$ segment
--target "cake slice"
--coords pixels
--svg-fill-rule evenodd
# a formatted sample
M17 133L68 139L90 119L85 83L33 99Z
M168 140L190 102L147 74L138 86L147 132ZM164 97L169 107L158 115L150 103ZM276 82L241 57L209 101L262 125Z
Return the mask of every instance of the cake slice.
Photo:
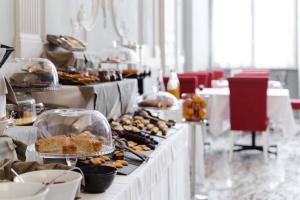
M54 153L62 152L62 148L67 142L68 138L64 135L56 135L58 136L54 136L46 138L38 139L35 144L36 150L37 151L43 153L51 153L56 152Z
M94 137L84 134L81 134L77 135L71 135L70 140L71 143L76 145L78 153L92 153L100 151L102 147L102 143Z

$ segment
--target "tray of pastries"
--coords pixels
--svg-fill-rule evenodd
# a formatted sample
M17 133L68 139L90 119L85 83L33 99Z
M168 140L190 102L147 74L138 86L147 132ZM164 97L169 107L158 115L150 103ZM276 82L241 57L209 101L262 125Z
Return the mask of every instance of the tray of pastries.
M111 119L110 122L114 135L119 136L117 137L123 138L127 141L127 145L132 149L139 152L145 152L150 151L155 149L161 139L167 139L168 135L169 128L175 126L175 121L170 120L170 121L163 120L157 117L154 117L149 111L141 110L137 110L133 115L128 114L124 115L117 119Z
M90 72L82 73L73 69L74 70L60 68L59 70L58 68L58 76L61 84L64 85L87 85L99 83L104 82L118 81L122 80L122 76L120 72L117 70L102 70Z
M71 36L63 35L51 35L49 34L46 36L49 43L58 47L61 47L67 50L72 51L83 51L86 49L86 45L81 41Z
M124 151L120 149L116 149L113 153L107 155L101 156L87 157L83 157L79 158L77 163L76 166L80 168L80 167L88 165L95 166L100 165L109 166L113 167L117 169L117 174L122 175L129 175L143 163L143 161L138 158L134 155L129 152Z

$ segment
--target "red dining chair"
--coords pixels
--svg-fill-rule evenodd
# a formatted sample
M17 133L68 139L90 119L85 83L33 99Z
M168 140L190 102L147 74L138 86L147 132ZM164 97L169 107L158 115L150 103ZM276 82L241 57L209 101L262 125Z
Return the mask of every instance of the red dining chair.
M212 73L212 80L219 80L224 78L224 70L222 69L214 69L210 70Z
M204 85L202 86L207 87L208 85L209 73L204 71L200 71L196 72L186 72L178 75L181 76L196 76L198 80L197 86Z
M195 93L195 90L198 86L198 80L196 76L189 76L185 75L187 76L178 76L179 81L180 85L180 96L184 93ZM170 77L163 77L164 82L165 86L166 90L167 89L167 85L169 78Z
M229 84L230 96L230 109L231 139L231 145L230 150L229 159L232 160L234 150L235 151L252 150L256 150L263 151L265 160L266 162L268 158L269 147L268 142L268 130L267 103L267 99L268 77L228 77ZM247 131L252 133L252 145L234 145L234 134L238 131ZM263 140L263 146L256 146L256 132L262 132ZM238 149L234 149L235 146Z
M297 115L296 116L298 119L298 121L300 117L299 116L300 112L299 114L300 108L300 99L291 99L290 101L292 109L294 110Z
M291 102L292 109L295 110L300 110L300 99L291 99L290 103Z

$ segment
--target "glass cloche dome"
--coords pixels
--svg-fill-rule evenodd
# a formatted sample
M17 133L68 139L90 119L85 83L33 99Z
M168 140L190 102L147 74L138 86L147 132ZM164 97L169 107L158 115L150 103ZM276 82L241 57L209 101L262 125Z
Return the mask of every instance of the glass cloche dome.
M41 154L41 156L47 157L90 156L106 154L111 153L114 149L114 145L113 145L111 128L106 118L99 111L79 109L56 109L47 111L40 115L33 126L37 127L37 140L35 144L35 150Z
M10 83L15 90L35 90L50 89L54 89L59 86L59 81L56 68L54 64L47 59L41 58L23 59L17 58L7 63L4 70L5 75L9 80Z
M139 107L147 107L158 108L162 109L177 108L178 106L178 101L175 96L167 92L161 91L157 91L159 92L155 92L147 93L142 96L142 100L138 102Z

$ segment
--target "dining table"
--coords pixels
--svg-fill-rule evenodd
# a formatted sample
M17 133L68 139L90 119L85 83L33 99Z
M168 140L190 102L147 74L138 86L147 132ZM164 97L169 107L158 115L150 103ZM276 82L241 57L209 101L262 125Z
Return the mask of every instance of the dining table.
M224 87L222 88L212 88L196 89L196 93L205 99L207 103L207 116L209 123L209 131L212 135L217 136L221 134L230 129L230 110L229 103L230 91L228 87ZM297 131L296 125L292 108L290 102L290 97L288 89L280 88L271 88L269 87L267 91L267 114L270 122L275 124L280 129L283 136L288 137L294 135ZM256 102L252 102L249 106L255 106Z

